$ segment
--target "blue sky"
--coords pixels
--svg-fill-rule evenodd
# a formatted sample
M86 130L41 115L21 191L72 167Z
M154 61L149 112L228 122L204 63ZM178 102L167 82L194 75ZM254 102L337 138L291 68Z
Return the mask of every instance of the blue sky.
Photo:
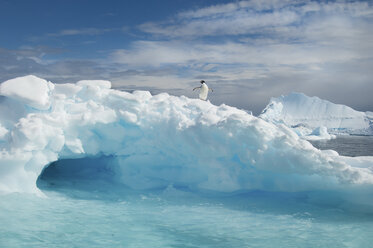
M362 111L373 111L373 6L371 1L308 1L302 0L196 1L190 0L138 1L54 1L0 0L0 81L28 74L34 74L56 83L73 82L82 79L106 79L112 81L114 87L125 90L145 89L156 93L165 91L171 94L195 97L191 89L198 85L199 80L204 79L215 91L209 96L212 102L218 104L224 103L253 111L257 114L264 108L270 97L297 91L347 105Z

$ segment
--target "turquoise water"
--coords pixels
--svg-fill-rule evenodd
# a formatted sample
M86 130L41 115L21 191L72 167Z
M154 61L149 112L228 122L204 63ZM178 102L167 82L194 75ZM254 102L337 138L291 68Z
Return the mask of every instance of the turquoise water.
M141 192L124 189L114 189L104 183L92 184L89 191L85 181L84 186L78 184L73 188L68 184L44 186L45 198L36 197L32 195L13 194L0 197L0 247L340 247L369 247L373 241L373 214L347 210L335 204L327 205L313 203L309 193L281 193L249 192L232 195L214 195L210 193L197 193L171 187L162 190Z

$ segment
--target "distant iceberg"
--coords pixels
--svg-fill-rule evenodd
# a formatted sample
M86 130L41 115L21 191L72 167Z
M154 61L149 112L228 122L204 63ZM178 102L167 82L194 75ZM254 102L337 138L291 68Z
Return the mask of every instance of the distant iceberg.
M87 163L98 159L113 171L113 180L122 185L136 189L166 188L170 185L186 187L192 190L205 190L223 192L258 189L271 191L336 190L371 188L373 184L373 158L343 158L333 151L320 151L283 124L273 124L262 119L267 115L269 120L285 116L284 123L293 124L309 121L310 125L332 127L330 123L339 123L337 128L368 128L364 115L345 107L325 104L321 116L320 111L312 110L311 101L326 103L316 98L309 98L298 94L276 101L258 118L242 110L224 105L216 106L207 101L173 96L164 93L152 96L148 91L124 92L112 89L109 81L91 80L78 82L74 84L55 84L33 76L26 76L4 82L0 86L0 191L4 193L15 192L41 193L36 184L37 179L48 165L55 161L70 159L90 158ZM310 107L307 117L302 104ZM289 100L302 103L297 105L286 104ZM330 116L332 110L337 110L338 116ZM320 120L324 115L330 119ZM342 119L350 115L352 119ZM289 110L287 106L295 106ZM286 110L285 114L279 110Z
M328 134L335 134L373 135L373 123L372 115L368 112L365 113L357 111L345 105L335 104L317 97L309 97L302 93L292 93L288 95L272 98L267 106L260 115L260 118L276 124L281 123L292 128L301 136L307 139L326 138L324 139L334 138Z

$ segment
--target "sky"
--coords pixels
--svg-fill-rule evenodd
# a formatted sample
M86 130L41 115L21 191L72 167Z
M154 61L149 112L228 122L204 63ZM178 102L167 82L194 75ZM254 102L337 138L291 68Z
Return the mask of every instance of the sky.
M191 90L203 79L215 91L208 96L213 104L226 104L251 111L259 115L271 98L294 92L299 92L349 106L360 111L373 111L373 1L252 0L248 1L176 0L63 0L0 0L0 82L16 77L33 74L56 83L73 83L82 79L110 79L114 88L130 91L137 90L148 90L155 94L163 92L197 98L197 93Z

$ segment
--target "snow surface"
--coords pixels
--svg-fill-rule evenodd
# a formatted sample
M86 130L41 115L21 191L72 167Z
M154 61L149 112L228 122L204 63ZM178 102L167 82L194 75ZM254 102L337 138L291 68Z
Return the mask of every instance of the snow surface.
M368 111L367 113L357 111L345 105L335 104L317 97L309 97L302 93L292 93L288 95L272 98L270 102L259 117L273 123L282 123L293 128L301 136L311 139L314 139L318 136L313 134L317 133L316 127L317 128L327 127L327 132L323 132L324 137L319 138L330 138L327 133L328 132L335 134L342 134L373 135L373 123ZM306 137L309 135L314 137Z
M38 78L32 75L28 75L30 76L20 77L3 82L0 87L0 94L4 96L18 100L36 109L45 110L49 108L51 103L50 94L53 89L53 84L43 79Z
M0 97L0 192L22 192L41 193L35 184L43 169L53 161L80 158L102 158L115 173L115 182L137 189L163 188L172 185L186 187L193 190L209 190L223 192L257 189L273 191L334 190L355 190L363 186L366 192L372 192L373 181L372 156L363 159L345 158L332 151L321 151L313 147L308 141L301 139L294 131L282 124L276 125L251 115L242 110L224 105L216 106L207 101L173 96L164 93L153 96L147 91L124 92L112 89L108 81L81 81L76 84L53 84L32 75L3 82L1 86L3 97ZM24 92L25 88L32 89L32 92Z

